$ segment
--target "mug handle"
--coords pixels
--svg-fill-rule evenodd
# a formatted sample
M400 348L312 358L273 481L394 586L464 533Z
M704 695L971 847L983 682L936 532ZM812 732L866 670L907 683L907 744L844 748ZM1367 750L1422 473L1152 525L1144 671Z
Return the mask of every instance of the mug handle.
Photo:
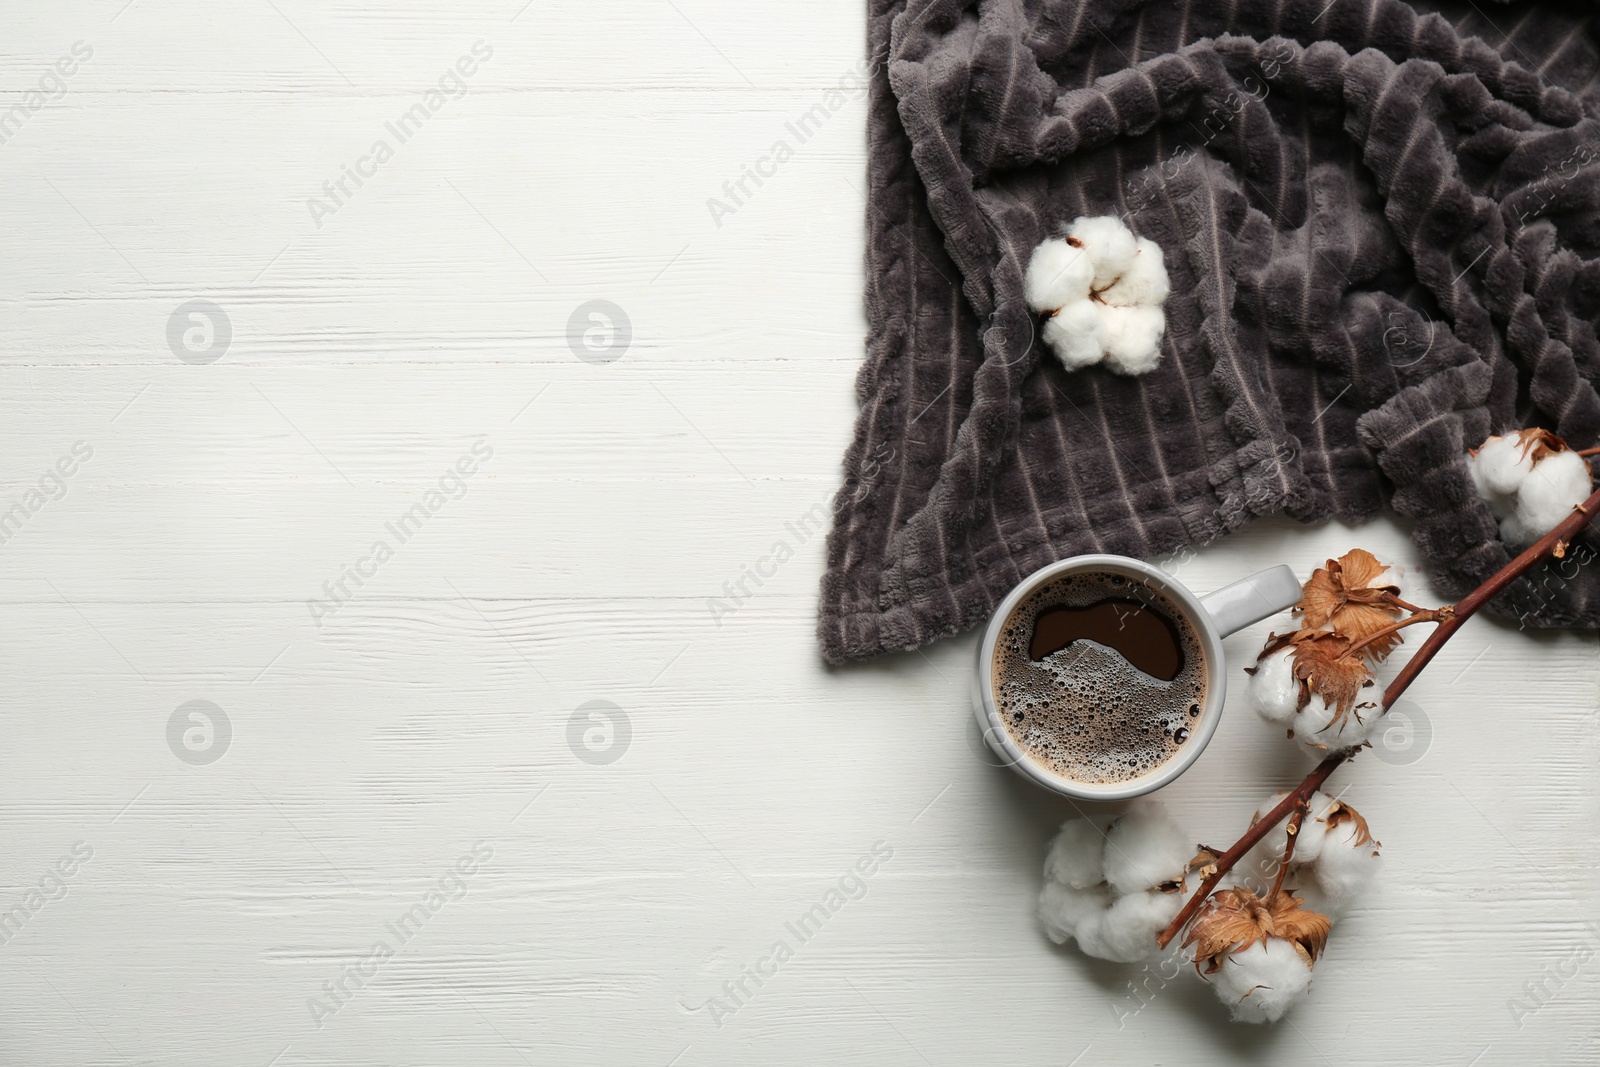
M1292 606L1302 598L1303 588L1289 565L1279 565L1256 573L1200 598L1200 603L1213 621L1220 637L1224 637Z

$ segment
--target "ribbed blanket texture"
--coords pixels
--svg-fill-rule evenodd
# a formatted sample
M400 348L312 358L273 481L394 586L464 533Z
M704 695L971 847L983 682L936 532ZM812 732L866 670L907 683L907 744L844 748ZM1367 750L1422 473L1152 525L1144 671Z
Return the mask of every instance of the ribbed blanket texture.
M1156 560L1274 513L1360 523L1388 507L1408 519L1437 595L1457 598L1510 560L1490 511L1475 495L1463 455L1492 432L1539 424L1583 449L1600 436L1600 53L1588 6L1369 0L869 0L868 347L857 385L861 410L834 513L818 623L823 655L833 663L916 646L981 623L1024 575L1061 557L1100 550ZM1144 377L1121 377L1098 366L1070 373L1037 341L1022 276L1033 249L1076 217L1112 214L1161 246L1172 284L1161 366ZM1600 625L1600 569L1582 544L1498 597L1492 609L1539 627Z

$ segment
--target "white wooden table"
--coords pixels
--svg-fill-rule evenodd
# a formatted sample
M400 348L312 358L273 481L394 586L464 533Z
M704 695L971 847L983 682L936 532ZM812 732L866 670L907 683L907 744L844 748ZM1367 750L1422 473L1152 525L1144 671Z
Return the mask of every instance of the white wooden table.
M859 1L755 6L725 1L102 0L5 6L0 137L1 594L5 615L0 1063L26 1065L815 1064L1600 1063L1600 913L1595 636L1472 624L1412 691L1429 724L1406 756L1361 759L1339 779L1387 847L1382 883L1336 932L1309 1002L1275 1029L1235 1028L1191 977L1093 964L1045 942L1032 916L1044 841L1071 809L982 761L965 707L972 637L839 671L821 666L812 635L823 537L793 532L838 486L862 344L863 11ZM1165 796L1204 841L1231 841L1261 797L1299 776L1304 759L1245 710L1238 694L1206 757ZM1358 532L1270 523L1203 551L1181 574L1202 592L1274 559L1309 568L1356 543L1415 565L1404 530L1384 521ZM715 619L708 604L782 541L796 553L731 613ZM801 144L787 125L842 86L841 106ZM840 885L842 905L802 941L790 927ZM1230 668L1243 666L1266 625L1229 640Z

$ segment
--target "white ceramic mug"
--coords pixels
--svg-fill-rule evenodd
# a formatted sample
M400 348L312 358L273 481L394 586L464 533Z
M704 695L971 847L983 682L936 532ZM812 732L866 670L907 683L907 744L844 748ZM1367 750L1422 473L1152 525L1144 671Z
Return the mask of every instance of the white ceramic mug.
M1177 778L1200 756L1218 726L1226 695L1223 637L1295 605L1303 590L1290 567L1282 565L1263 570L1201 598L1158 567L1134 558L1103 554L1071 557L1047 566L1027 577L1005 598L988 624L978 650L974 700L975 713L984 738L1002 760L1026 778L1050 790L1077 799L1108 802L1125 800L1157 789ZM1016 743L1001 720L995 699L994 654L999 637L1014 607L1043 584L1075 572L1090 572L1119 575L1163 593L1184 615L1198 637L1206 667L1206 696L1200 713L1190 728L1190 736L1178 753L1151 772L1125 782L1093 783L1066 778L1033 758Z

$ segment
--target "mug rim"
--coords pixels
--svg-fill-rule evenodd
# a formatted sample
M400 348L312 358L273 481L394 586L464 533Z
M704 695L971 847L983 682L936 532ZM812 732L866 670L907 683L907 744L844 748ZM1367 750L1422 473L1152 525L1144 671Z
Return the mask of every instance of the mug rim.
M1225 655L1216 624L1197 596L1173 576L1146 561L1122 555L1099 553L1068 557L1045 566L1026 576L1008 593L992 615L979 646L978 680L980 718L986 743L1002 750L998 753L1012 769L1046 789L1075 799L1099 802L1116 802L1141 796L1161 788L1183 774L1197 760L1217 730L1225 701ZM1021 601L1045 583L1065 573L1092 569L1119 571L1168 596L1185 612L1199 639L1206 662L1206 690L1202 709L1182 750L1150 772L1125 782L1091 783L1068 778L1043 765L1018 745L1000 718L994 690L994 651L1007 619Z

